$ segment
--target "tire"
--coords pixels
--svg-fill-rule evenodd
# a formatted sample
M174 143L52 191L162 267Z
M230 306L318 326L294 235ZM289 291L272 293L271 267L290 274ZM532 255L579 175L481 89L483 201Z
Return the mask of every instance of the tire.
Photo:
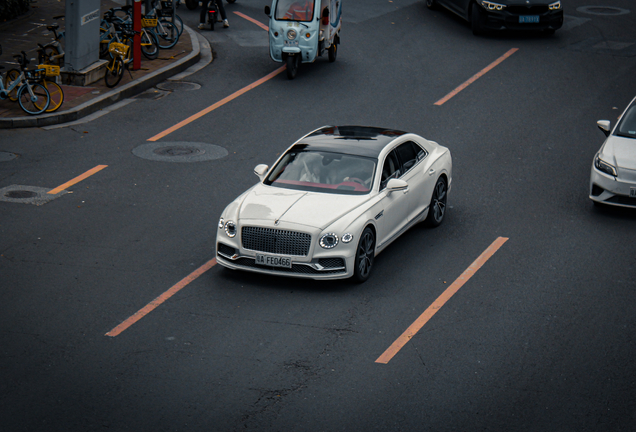
M183 22L181 18L177 15L175 13L173 23L177 29L180 37L183 31Z
M195 10L198 6L198 0L185 0L185 4L188 9L191 10Z
M50 96L45 87L42 84L36 83L31 85L34 95L38 97L36 101L32 101L27 85L22 85L17 94L20 107L27 113L33 115L37 115L43 113L48 108L50 101Z
M112 88L116 86L121 80L123 76L124 64L121 58L118 57L110 60L107 65L104 77L105 84L108 88Z
M359 283L365 282L369 278L374 262L375 240L375 236L373 231L370 227L366 227L361 234L356 251L356 254L354 264L354 279Z
M471 28L474 35L477 36L483 35L485 32L484 28L485 22L485 17L483 12L480 6L475 2L473 2L471 8L472 6L471 13Z
M426 220L426 224L430 227L437 227L443 222L446 210L447 196L447 184L444 177L439 177L434 188L429 207L429 211Z
M44 48L44 64L60 66L60 67L64 66L63 63L63 57L56 57L60 54L57 48L53 46L49 46Z
M157 40L159 48L164 49L168 49L174 47L177 43L179 39L179 32L175 25L171 22L167 20L163 19L159 22L162 24L157 26L154 30L157 36Z
M156 36L152 33L146 30L141 32L141 50L143 55L150 60L153 60L157 58L159 53L159 49Z
M10 69L5 76L5 87L8 88L9 84L16 80L20 75L20 71L16 69ZM9 99L14 102L18 100L17 94L21 85L19 85L12 90L8 94Z
M437 4L436 0L426 0L426 5L428 9L432 10L436 10L437 8Z
M291 80L295 78L297 74L300 62L300 53L295 55L288 55L286 59L286 70L288 79Z
M49 107L44 111L48 113L54 112L60 108L64 101L64 94L62 89L56 82L44 80L43 83L45 87L49 93L50 97Z
M337 44L335 38L332 44L328 49L328 56L329 62L333 63L334 62L336 61L337 53Z

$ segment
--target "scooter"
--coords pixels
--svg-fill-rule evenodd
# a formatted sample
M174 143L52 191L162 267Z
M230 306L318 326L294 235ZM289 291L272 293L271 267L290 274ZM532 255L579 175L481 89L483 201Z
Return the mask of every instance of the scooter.
M296 77L300 63L312 63L327 50L329 62L335 62L340 41L340 32L342 21L342 0L273 0L271 8L265 5L264 11L269 18L269 46L270 56L274 61L286 63L287 78L291 80Z

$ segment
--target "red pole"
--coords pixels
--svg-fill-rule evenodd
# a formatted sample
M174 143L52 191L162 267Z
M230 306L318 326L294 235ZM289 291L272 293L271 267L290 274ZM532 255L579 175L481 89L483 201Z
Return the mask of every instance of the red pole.
M140 34L135 34L133 41L133 70L139 70L141 66L141 49ZM137 32L141 32L141 0L134 0L133 7L133 29Z

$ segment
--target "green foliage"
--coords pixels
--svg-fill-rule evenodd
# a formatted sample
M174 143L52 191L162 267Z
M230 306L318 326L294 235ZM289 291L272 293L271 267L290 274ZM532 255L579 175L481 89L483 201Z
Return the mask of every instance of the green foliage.
M0 0L0 22L9 20L17 17L25 13L29 10L29 6L30 0Z

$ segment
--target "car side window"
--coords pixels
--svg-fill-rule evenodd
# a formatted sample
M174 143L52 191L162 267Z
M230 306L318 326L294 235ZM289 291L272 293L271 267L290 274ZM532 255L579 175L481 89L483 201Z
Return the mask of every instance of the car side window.
M386 186L389 180L393 178L397 178L401 175L400 170L400 165L397 156L396 150L394 150L388 154L384 162L383 166L381 179L380 190L383 190Z
M422 149L419 145L411 141L402 144L397 148L397 152L402 163L403 172L405 173L413 167L419 160L423 159L426 155L426 151Z

